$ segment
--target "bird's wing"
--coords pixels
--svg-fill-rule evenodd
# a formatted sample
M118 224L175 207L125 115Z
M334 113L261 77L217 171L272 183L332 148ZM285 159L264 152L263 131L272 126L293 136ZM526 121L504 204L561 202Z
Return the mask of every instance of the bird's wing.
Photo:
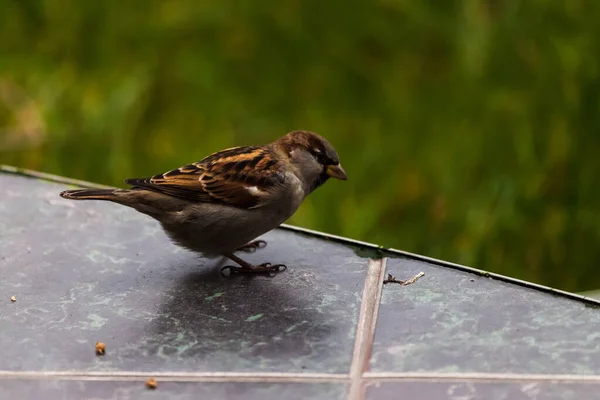
M265 201L266 196L276 188L284 183L285 176L281 171L281 165L270 149L262 147L236 147L215 153L198 162L181 167L149 178L133 179L126 179L126 183L138 188L143 188L193 202L205 202L222 203L246 209L260 207Z

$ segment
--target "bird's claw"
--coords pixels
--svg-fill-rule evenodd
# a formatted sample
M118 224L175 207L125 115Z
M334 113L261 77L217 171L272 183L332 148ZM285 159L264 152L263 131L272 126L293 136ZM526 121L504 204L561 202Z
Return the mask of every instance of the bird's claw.
M263 269L261 268L263 268L268 271L273 272L284 272L287 268L287 266L283 264L276 264L272 265L271 263L264 263L255 268Z
M251 253L255 252L258 249L266 248L267 242L263 240L256 240L238 248L237 251L241 251Z
M287 266L283 264L278 264L264 263L257 266L247 267L242 267L229 265L221 268L221 274L224 276L228 276L240 274L266 274L270 276L274 276L277 272L284 272L287 268ZM229 271L229 274L226 274L226 271Z

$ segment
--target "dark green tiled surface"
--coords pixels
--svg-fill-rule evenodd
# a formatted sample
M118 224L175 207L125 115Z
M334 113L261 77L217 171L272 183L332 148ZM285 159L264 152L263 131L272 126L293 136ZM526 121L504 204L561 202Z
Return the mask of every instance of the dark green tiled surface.
M151 390L146 388L143 380L136 382L108 381L69 381L47 380L38 381L28 380L0 380L0 392L4 398L9 399L79 400L83 399L106 400L135 400L139 399L158 400L187 400L210 399L251 400L280 399L291 400L309 399L316 400L340 400L345 398L346 388L344 384L322 383L197 383L159 382L157 389Z
M467 273L407 258L388 259L387 271L403 280L423 270L425 276L411 286L384 285L371 362L371 370L403 372L415 371L462 372L495 372L563 374L600 374L600 310L578 301Z
M348 372L354 343L354 338L367 262L345 246L281 230L266 234L267 247L245 257L253 262L267 261L287 263L289 270L272 278L262 276L225 278L220 275L221 259L205 260L173 246L153 220L132 210L108 203L66 201L57 196L65 185L0 173L0 187L6 188L0 207L0 340L3 344L0 360L0 370L65 370L96 371L119 370L154 371L219 371ZM107 343L107 355L99 358L93 353L96 340ZM16 303L9 300L14 294Z
M416 399L439 400L595 400L600 399L600 384L536 382L516 383L511 382L503 383L426 382L396 382L376 384L368 388L366 400L375 400Z
M4 193L0 205L0 393L5 397L27 399L229 398L234 399L346 399L347 385L326 373L346 374L350 368L369 256L389 256L386 271L403 280L423 271L426 275L411 286L384 285L369 370L384 373L427 372L559 374L600 374L600 309L576 300L493 279L391 252L360 251L335 241L282 229L266 234L267 248L242 256L252 262L287 263L288 270L272 278L262 276L225 278L220 275L221 259L202 259L171 244L155 221L132 210L107 203L66 201L57 195L67 185L0 172L0 187ZM418 382L389 382L367 388L368 399L598 399L600 383L502 382L434 382L430 380ZM262 373L294 373L302 379L331 379L331 383L224 383L183 382L203 372ZM141 382L116 380L110 371L133 373L167 372L181 382L161 382L158 391L148 391ZM71 380L39 379L19 380L8 371L69 372ZM93 351L96 340L107 342L107 355L98 358ZM278 381L295 378L278 375Z

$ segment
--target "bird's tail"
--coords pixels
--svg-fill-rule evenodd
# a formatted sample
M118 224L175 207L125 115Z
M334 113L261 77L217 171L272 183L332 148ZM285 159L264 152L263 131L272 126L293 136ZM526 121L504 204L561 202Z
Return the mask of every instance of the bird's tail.
M129 207L133 208L140 212L148 215L159 220L167 212L180 210L181 206L180 202L172 201L170 197L149 191L134 189L77 189L75 190L67 190L60 193L60 196L66 199L77 200L94 200L109 201Z
M75 190L67 190L60 193L60 196L66 199L79 200L100 200L115 201L116 197L118 196L118 192L124 192L120 189L77 189Z

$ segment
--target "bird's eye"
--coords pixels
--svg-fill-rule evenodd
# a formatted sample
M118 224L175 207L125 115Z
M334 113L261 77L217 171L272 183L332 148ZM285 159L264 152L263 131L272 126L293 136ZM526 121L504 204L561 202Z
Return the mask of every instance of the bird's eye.
M318 149L313 149L313 155L315 158L319 163L324 164L326 161L326 157L323 151L322 150L317 148Z

